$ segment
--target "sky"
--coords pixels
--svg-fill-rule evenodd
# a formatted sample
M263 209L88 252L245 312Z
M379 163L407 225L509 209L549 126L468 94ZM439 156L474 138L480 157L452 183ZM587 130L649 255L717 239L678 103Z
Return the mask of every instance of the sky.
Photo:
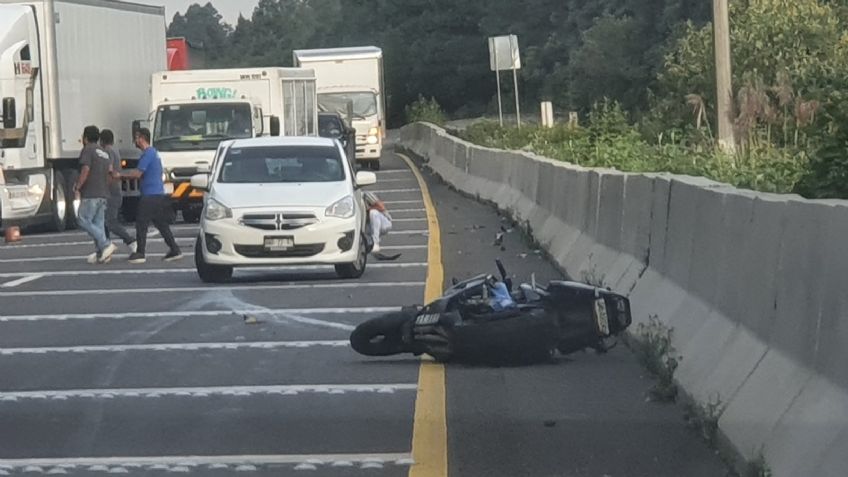
M246 18L250 18L254 8L258 4L258 0L210 0L214 7L222 14L224 21L234 26L241 11ZM155 5L164 5L166 8L166 17L169 24L175 13L184 13L190 4L197 3L203 5L209 0L129 0L137 3L141 3Z

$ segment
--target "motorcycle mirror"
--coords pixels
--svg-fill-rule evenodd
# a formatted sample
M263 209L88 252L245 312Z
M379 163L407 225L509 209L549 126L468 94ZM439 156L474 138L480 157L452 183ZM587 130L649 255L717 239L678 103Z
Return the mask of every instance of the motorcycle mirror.
M451 281L453 286L457 285L459 282L459 281L456 277L452 277Z
M507 279L507 274L504 266L501 260L500 259L496 259L496 264L500 274L502 278L505 282Z
M531 272L531 286L534 291L536 288L536 276L534 271L532 274Z

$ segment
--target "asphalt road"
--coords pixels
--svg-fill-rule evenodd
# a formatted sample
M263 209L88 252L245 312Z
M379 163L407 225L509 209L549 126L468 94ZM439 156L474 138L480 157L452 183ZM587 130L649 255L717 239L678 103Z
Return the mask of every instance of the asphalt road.
M29 235L18 245L0 245L0 475L101 475L112 472L154 476L188 472L197 475L302 475L305 471L324 476L398 476L409 474L415 400L420 361L412 356L383 360L368 359L352 352L347 341L351 328L361 321L404 304L423 301L427 262L426 216L417 180L401 159L388 157L373 189L389 204L396 220L394 230L384 241L385 251L404 253L397 262L371 262L361 280L339 280L330 266L238 271L232 283L206 286L194 272L192 249L197 226L181 224L174 228L187 258L170 265L160 260L166 250L161 238L154 236L146 265L128 265L124 249L109 265L91 266L84 261L93 246L82 232Z
M125 249L109 265L91 266L84 261L92 246L83 233L27 235L20 245L0 245L0 475L64 474L85 476L112 473L157 476L185 473L207 476L241 475L406 476L412 464L413 428L420 361L410 355L374 360L352 353L346 341L353 326L371 316L423 300L428 262L426 207L414 176L399 157L388 154L374 189L390 206L396 225L385 241L385 251L404 253L397 262L372 262L361 280L339 280L328 266L238 271L232 283L206 286L196 277L191 253L197 226L180 224L175 229L187 258L171 265L160 261L166 246L154 236L146 265L127 265ZM431 402L446 402L448 462L451 476L560 477L688 476L721 477L727 472L718 458L684 424L679 407L645 402L650 383L628 350L620 346L607 355L576 354L545 365L508 368L446 366L446 393ZM524 236L491 208L459 195L431 176L426 177L438 213L445 279L495 271L494 258L501 258L517 278L526 279L534 272L540 281L563 277ZM502 225L507 231L503 250L491 244Z

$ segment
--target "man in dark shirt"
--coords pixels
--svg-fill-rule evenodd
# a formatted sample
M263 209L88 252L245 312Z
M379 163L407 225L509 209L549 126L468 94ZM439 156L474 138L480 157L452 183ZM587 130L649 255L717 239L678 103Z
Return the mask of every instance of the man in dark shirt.
M163 259L167 261L180 260L183 256L170 229L170 220L172 213L172 208L169 196L165 194L162 163L157 151L150 145L151 133L147 128L143 128L135 133L135 145L143 151L137 169L124 173L124 177L135 179L140 179L140 187L141 197L139 202L136 221L137 242L137 251L130 256L129 262L135 264L145 263L146 242L148 230L151 223L157 228L170 250Z
M123 202L120 175L122 170L121 159L118 153L113 147L114 141L114 133L108 129L103 129L100 135L100 144L104 151L108 153L112 167L113 173L117 177L111 178L110 185L109 196L107 200L107 208L105 216L105 224L107 239L112 234L118 236L130 249L131 254L136 251L136 238L130 235L121 223L119 219L119 213Z
M84 146L79 160L81 169L78 181L73 187L80 200L80 207L77 215L79 226L83 229L95 240L96 254L88 258L90 263L107 263L117 249L106 237L104 222L109 190L108 185L111 173L111 165L108 154L98 146L98 142L100 135L99 129L95 126L89 126L84 129L82 141Z

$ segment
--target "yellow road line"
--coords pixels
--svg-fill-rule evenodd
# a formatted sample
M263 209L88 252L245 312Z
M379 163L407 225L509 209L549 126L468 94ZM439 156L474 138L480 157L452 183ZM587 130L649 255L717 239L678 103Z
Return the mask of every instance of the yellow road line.
M428 360L423 360L420 369L414 419L412 454L415 464L410 468L409 477L443 477L448 476L446 398L445 371L444 365ZM426 183L424 179L411 159L405 155L397 153L407 164L416 177L422 193L427 217L429 233L428 246L428 268L425 293L425 304L439 297L443 291L444 274L442 260L440 229L437 214Z

